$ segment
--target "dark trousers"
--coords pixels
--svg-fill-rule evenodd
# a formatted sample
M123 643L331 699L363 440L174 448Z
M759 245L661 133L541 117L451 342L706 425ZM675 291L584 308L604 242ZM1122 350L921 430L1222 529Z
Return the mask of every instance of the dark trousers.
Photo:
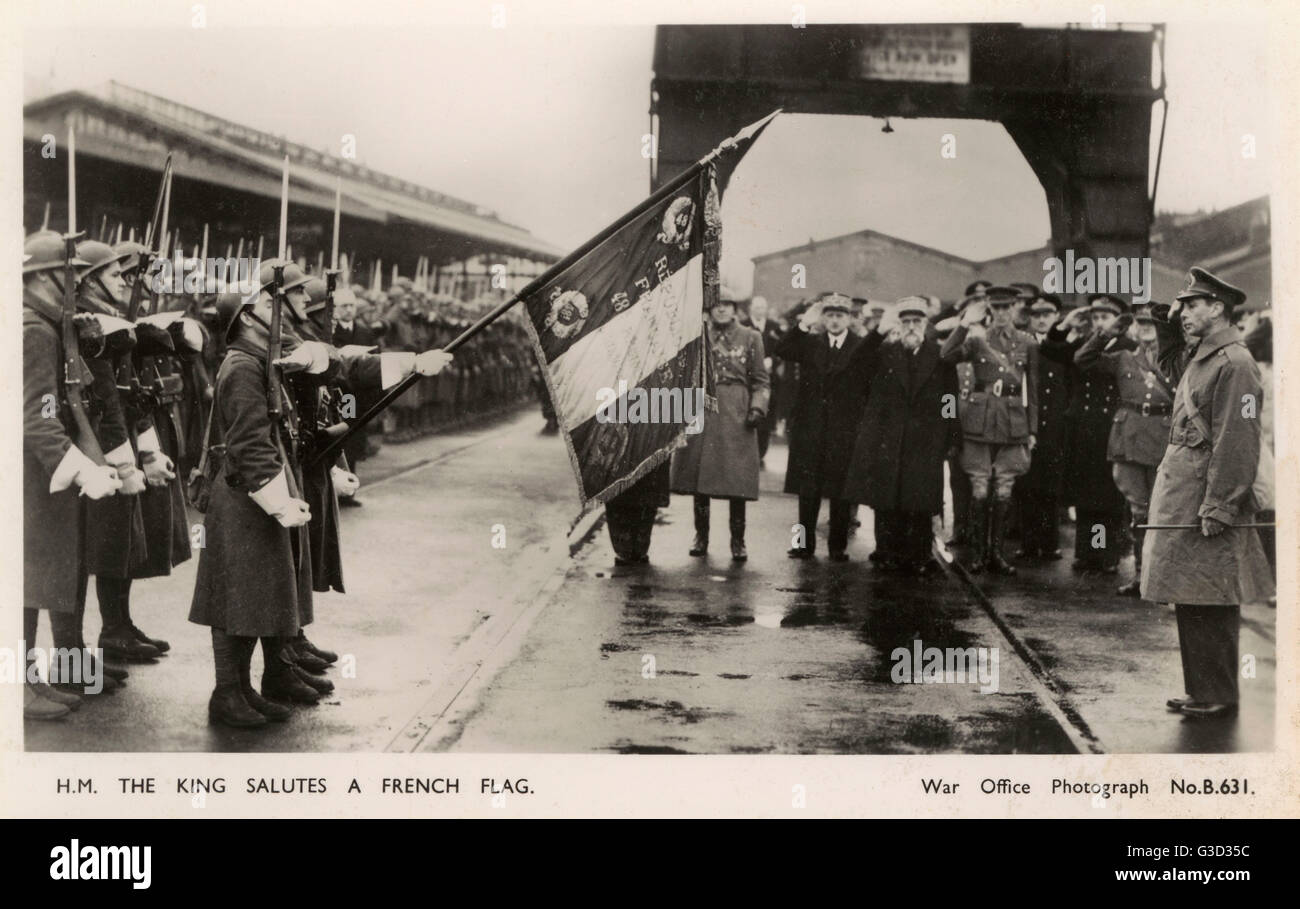
M606 522L612 546L618 557L627 560L643 559L648 553L657 507L652 505L632 504L625 504L616 497L606 505Z
M831 552L842 552L847 548L849 524L854 504L844 499L832 498L830 504L828 547ZM816 529L821 502L821 496L800 495L799 500L799 522L804 528L805 547L810 553L816 550Z
M949 468L949 482L954 514L952 535L956 543L963 543L969 514L972 492L970 479L961 466L959 458L950 458L948 462Z
M729 497L729 527L733 537L743 541L746 523L746 499L737 497ZM707 540L710 526L710 510L711 497L697 494L693 496L693 510L696 532Z
M884 559L911 565L923 563L930 558L932 538L931 516L923 512L881 509L875 511L876 552Z
M1235 704L1239 701L1238 684L1238 649L1240 614L1240 606L1177 604L1176 613L1186 692L1194 701L1217 704Z
M758 451L761 461L765 456L769 446L771 430L769 419L765 419L757 428Z
M1017 487L1020 510L1020 521L1022 549L1031 554L1045 554L1058 550L1060 545L1058 516L1059 502L1058 496L1053 492L1021 487Z

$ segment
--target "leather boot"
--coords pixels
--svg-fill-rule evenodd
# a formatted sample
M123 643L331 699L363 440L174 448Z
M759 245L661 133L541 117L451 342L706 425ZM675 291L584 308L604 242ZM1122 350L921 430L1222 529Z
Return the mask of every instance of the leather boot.
M170 644L166 640L153 638L148 636L132 622L127 626L131 632L138 640L155 648L161 653L167 653L170 649Z
M52 720L64 718L70 711L69 707L55 701L47 699L39 694L34 685L24 684L24 700L23 711L24 719L39 720Z
M745 516L743 512L738 515L733 514L730 518L730 531L731 539L730 546L733 561L742 562L747 561L747 552L744 539L746 526Z
M208 709L210 722L233 727L255 727L265 725L266 719L262 714L252 708L245 699L238 685L226 685L216 687L210 698Z
M332 664L336 662L339 658L337 654L319 647L306 638L305 634L301 630L295 642L295 648L298 653L308 653L327 663Z
M704 556L707 552L709 534L710 514L710 502L708 498L695 495L693 508L694 514L695 536L689 551L689 556L696 557Z
M294 673L300 680L308 685L321 695L326 695L334 692L334 685L329 679L313 675L302 668L300 664L293 667Z
M1008 576L1016 574L1016 570L1004 557L1003 546L1011 504L1010 499L995 498L991 504L991 514L988 549L989 567L997 574Z
M296 640L285 642L283 649L295 664L310 673L317 674L324 673L330 667L328 663L298 647Z
M241 693L249 706L268 720L276 722L283 722L291 716L293 710L290 706L265 698L251 686L251 657L256 644L255 639L245 639L238 644L237 659Z
M73 711L78 710L82 703L82 698L74 693L58 691L43 681L30 684L36 694L45 699L62 705Z
M124 624L116 627L107 627L102 630L98 640L98 646L106 655L128 662L143 662L155 659L162 653L159 649L137 637L129 626Z
M167 653L170 649L170 644L166 640L151 638L135 625L130 614L130 602L129 595L124 595L121 600L121 610L126 626L137 640L152 646L161 653Z
M92 650L82 647L81 652L82 665L81 670L82 678L64 679L56 678L55 669L51 664L51 687L64 694L80 696L90 693L87 689L93 679L99 679L100 694L115 691L123 684L116 673L110 671L106 663L101 659L97 658Z
M1134 550L1134 566L1135 576L1131 581L1117 588L1117 593L1125 596L1140 597L1140 583L1142 563L1142 550L1144 542L1145 530L1141 530L1134 527L1132 531ZM1145 524L1147 519L1145 515L1140 516L1134 515L1134 524Z
M987 551L989 504L987 499L971 498L971 516L966 529L969 546L969 554L966 568L972 573L978 573L984 570L987 560Z
M262 696L273 700L310 705L319 703L319 695L315 689L301 680L293 670L295 665L290 657L274 645L268 650L266 642L263 638L264 668L261 689Z

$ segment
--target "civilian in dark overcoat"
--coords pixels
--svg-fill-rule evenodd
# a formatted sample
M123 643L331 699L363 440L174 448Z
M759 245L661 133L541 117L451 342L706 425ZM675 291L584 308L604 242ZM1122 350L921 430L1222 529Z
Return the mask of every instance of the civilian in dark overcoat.
M788 553L792 558L811 558L815 551L816 525L822 497L831 499L828 545L832 560L845 561L852 503L840 497L858 433L858 426L866 400L866 359L858 354L864 339L848 331L852 302L844 294L829 294L803 314L798 324L778 345L773 355L799 365L799 381L792 413L793 425L789 432L789 452L784 491L799 496L799 537ZM821 331L812 330L819 323Z
M941 362L939 341L927 332L925 299L911 296L900 301L862 342L870 390L841 498L869 506L875 511L877 566L927 574L936 567L931 558L931 517L943 509L943 463L949 449L960 443L961 433L957 410L958 383L955 366Z

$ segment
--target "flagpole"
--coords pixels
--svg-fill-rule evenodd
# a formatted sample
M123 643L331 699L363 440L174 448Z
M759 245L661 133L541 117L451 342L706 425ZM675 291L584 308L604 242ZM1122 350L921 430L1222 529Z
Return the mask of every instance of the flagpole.
M585 243L562 258L510 298L497 305L441 349L450 354L467 342L519 302L584 257L634 220L692 181L721 154L736 147L732 137L725 141L707 155L671 179L636 206ZM312 459L308 466L313 467L324 462L422 377L413 371L391 389ZM759 129L778 114L779 109L747 129Z

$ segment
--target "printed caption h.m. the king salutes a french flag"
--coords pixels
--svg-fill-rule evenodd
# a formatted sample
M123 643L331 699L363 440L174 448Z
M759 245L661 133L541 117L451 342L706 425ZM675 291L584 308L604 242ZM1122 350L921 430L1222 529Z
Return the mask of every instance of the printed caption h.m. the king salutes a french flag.
M521 294L528 316L526 320L578 481L583 512L608 501L663 462L684 440L689 423L673 418L695 413L689 402L701 400L712 407L713 391L704 327L705 306L719 295L720 201L733 170L778 111L739 132L548 271Z

